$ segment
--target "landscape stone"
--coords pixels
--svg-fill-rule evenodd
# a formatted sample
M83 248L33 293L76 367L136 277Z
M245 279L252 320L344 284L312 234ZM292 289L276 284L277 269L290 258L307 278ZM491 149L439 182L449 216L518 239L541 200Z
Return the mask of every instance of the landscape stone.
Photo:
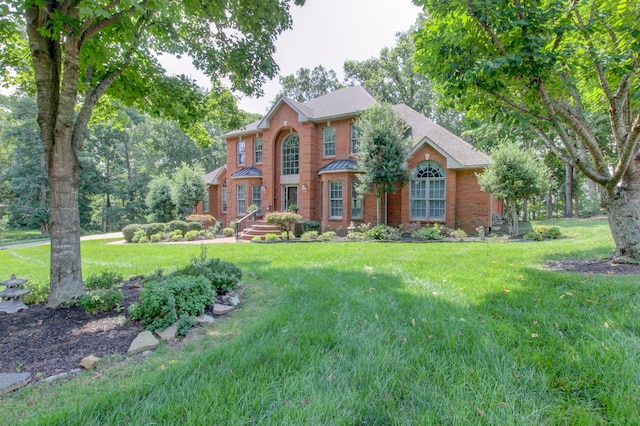
M170 342L174 340L177 332L177 324L174 324L161 331L156 331L156 333L161 340L165 342Z
M30 382L31 378L31 373L25 372L23 373L18 373L0 374L0 395L13 391L25 386Z
M210 324L214 322L214 318L209 315L203 314L197 317L196 316L196 321L201 324Z
M240 300L238 296L233 296L229 298L229 304L234 307L238 306L240 304Z
M218 304L216 303L213 308L213 314L218 316L226 314L234 310L234 307L227 305Z
M223 295L221 298L223 302L224 303L228 303L231 296L227 295Z
M156 349L159 345L159 340L154 337L152 332L148 331L143 331L133 340L127 353L131 355L137 354L144 351L148 350L152 350Z
M68 372L64 372L46 378L45 381L48 382L52 382L59 379L64 378L68 376Z
M80 360L80 365L87 370L93 369L96 365L96 364L102 359L92 354Z

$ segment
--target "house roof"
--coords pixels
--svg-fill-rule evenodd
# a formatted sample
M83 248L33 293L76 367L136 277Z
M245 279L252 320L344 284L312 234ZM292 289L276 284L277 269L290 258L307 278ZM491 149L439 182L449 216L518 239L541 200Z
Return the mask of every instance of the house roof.
M262 170L261 170L255 167L250 166L252 167L245 167L239 170L231 175L232 178L256 177L263 177Z
M215 185L220 183L220 179L226 170L226 163L225 165L206 174L205 173L204 179L206 184L211 185Z
M482 152L477 150L470 144L451 132L404 104L401 104L391 107L411 128L411 137L413 140L413 148L410 155L415 154L421 146L427 143L447 158L447 168L476 168L485 167L489 165L491 161L490 157Z
M244 128L226 133L223 137L229 137L240 136L255 133L270 127L270 119L276 112L283 103L289 105L298 115L298 122L319 122L355 116L359 112L367 109L376 103L375 99L361 86L353 86L337 90L328 94L312 99L303 103L298 102L285 96L281 96L272 107L263 119L256 121L245 126Z
M356 160L350 158L348 159L337 159L332 161L318 170L318 174L340 172L350 172L359 171Z

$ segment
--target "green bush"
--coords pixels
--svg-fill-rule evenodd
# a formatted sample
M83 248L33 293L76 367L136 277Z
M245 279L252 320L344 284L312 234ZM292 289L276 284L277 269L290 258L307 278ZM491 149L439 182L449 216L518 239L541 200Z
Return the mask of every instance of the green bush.
M166 285L166 281L150 281L145 283L140 293L139 301L129 307L129 313L133 320L139 320L149 331L162 330L175 323L177 320L176 302L170 285Z
M196 222L187 222L189 231L199 231L204 230L204 226L202 223Z
M250 240L256 242L262 241L262 237L257 235L255 236Z
M138 224L132 224L125 226L122 230L122 232L125 240L127 243L131 243L133 238L133 237L138 230L140 230L142 225Z
M242 272L235 264L228 262L224 262L217 258L207 258L206 253L206 248L203 247L200 256L192 258L189 265L174 272L170 276L187 276L196 277L203 276L208 280L215 292L222 294L232 290L238 283L242 277Z
M525 234L523 238L526 240L538 241L542 241L543 239L543 235L539 232L533 231L526 234Z
M169 223L169 231L172 232L177 230L181 230L182 235L189 231L189 226L187 222L179 220L175 220L170 222Z
M161 238L160 234L155 234L150 237L150 242L152 243L156 243L160 241L161 241L162 238Z
M544 238L555 239L562 237L562 233L559 227L549 227L541 225L539 226L534 227L534 232L541 234Z
M355 231L357 232L353 232L346 235L347 240L358 241L366 240L368 237L366 233Z
M292 228L296 222L300 221L303 218L299 214L287 212L282 213L278 212L274 212L266 215L265 220L268 224L272 224L278 226L282 232L286 233L286 239L289 239Z
M150 241L150 239L146 236L144 236L139 239L138 243L149 243Z
M234 228L230 227L227 227L223 229L223 236L226 237L230 237L234 235L235 233L235 232Z
M196 240L199 235L199 231L195 230L190 230L192 231L188 231L184 236L184 238L188 241L192 241Z
M318 231L308 231L303 234L302 233L301 240L304 241L313 241L318 239Z
M427 226L423 227L416 231L412 233L412 236L415 237L427 240L437 240L443 238L439 224L435 224L431 227Z
M133 236L132 241L132 243L139 243L140 241L143 237L146 238L146 233L144 229L138 229Z
M376 240L384 240L389 241L396 240L400 238L400 230L396 228L382 224L374 227L365 232L365 235L369 238ZM353 234L357 232L353 232Z
M316 221L302 221L295 224L294 231L294 236L299 237L303 234L309 231L320 231L320 223Z
M336 237L336 233L333 231L327 231L320 235L319 238L320 239L323 241L329 241Z
M457 229L452 231L449 233L449 236L455 239L461 240L467 237L467 233L463 230L461 229Z
M84 287L90 290L105 289L110 289L120 284L123 280L122 274L116 272L110 271L102 271L97 274L92 274L84 280Z
M120 290L113 288L99 288L99 289L91 291L81 296L77 302L77 304L83 308L87 313L94 314L101 312L108 312L118 307L122 301L123 295Z
M178 230L175 230L170 233L170 241L172 241L174 242L179 240L183 238L183 234L182 231Z
M280 241L280 237L277 234L269 233L265 235L265 241Z
M177 327L176 336L186 336L191 328L197 323L195 317L191 316L184 316L180 317L177 323Z
M165 232L165 224L161 223L149 223L151 224L142 225L141 228L145 230L145 235L150 238L152 235L157 234L163 232Z

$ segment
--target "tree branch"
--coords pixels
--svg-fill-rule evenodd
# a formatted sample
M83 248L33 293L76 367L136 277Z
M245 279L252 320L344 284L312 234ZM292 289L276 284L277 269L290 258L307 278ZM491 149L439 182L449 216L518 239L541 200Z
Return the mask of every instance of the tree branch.
M498 38L494 31L492 31L486 21L480 19L476 8L474 5L472 0L467 0L467 2L469 9L475 18L475 19L489 36L492 40L495 46L499 49L502 54L506 56L508 53L504 45Z
M146 6L147 0L143 0L137 5L125 10L123 10L111 16L110 18L104 19L92 24L93 21L89 21L81 28L80 33L82 34L81 39L82 42L93 37L102 30L112 25L127 16L132 16L137 11L144 8Z
M619 159L612 179L609 185L607 185L607 189L611 189L621 181L631 164L640 153L640 114L638 114L634 122L630 132L626 139L623 150L619 154Z
M516 102L496 92L490 91L486 92L495 98L500 100L510 106L518 110L534 117L541 120L548 121L552 121L552 118L549 116L543 115L529 109L525 106L521 104L516 103Z

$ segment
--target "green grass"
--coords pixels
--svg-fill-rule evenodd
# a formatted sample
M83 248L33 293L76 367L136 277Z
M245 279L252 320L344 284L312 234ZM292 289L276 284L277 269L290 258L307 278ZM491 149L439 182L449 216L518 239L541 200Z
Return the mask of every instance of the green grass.
M39 229L6 229L2 235L1 233L0 245L3 246L10 244L14 244L18 243L40 241L49 241L49 236L43 236Z
M541 266L548 261L569 258L602 258L612 255L613 244L605 221L544 221L561 228L568 237L555 241L516 243L439 243L427 244L371 243L286 244L273 245L239 244L209 246L209 255L235 262L244 269L246 302L229 320L215 322L206 337L181 350L163 347L144 361L121 363L112 361L95 373L83 373L71 381L32 386L2 398L0 416L6 424L67 424L90 425L121 424L337 424L341 425L468 424L566 425L640 424L640 301L638 276L583 275L548 271ZM198 245L107 245L102 241L87 241L82 244L85 274L108 268L129 275L147 273L160 266L178 267L200 252ZM0 263L19 270L26 261L37 265L19 273L37 281L46 278L48 248L31 247L0 251Z

